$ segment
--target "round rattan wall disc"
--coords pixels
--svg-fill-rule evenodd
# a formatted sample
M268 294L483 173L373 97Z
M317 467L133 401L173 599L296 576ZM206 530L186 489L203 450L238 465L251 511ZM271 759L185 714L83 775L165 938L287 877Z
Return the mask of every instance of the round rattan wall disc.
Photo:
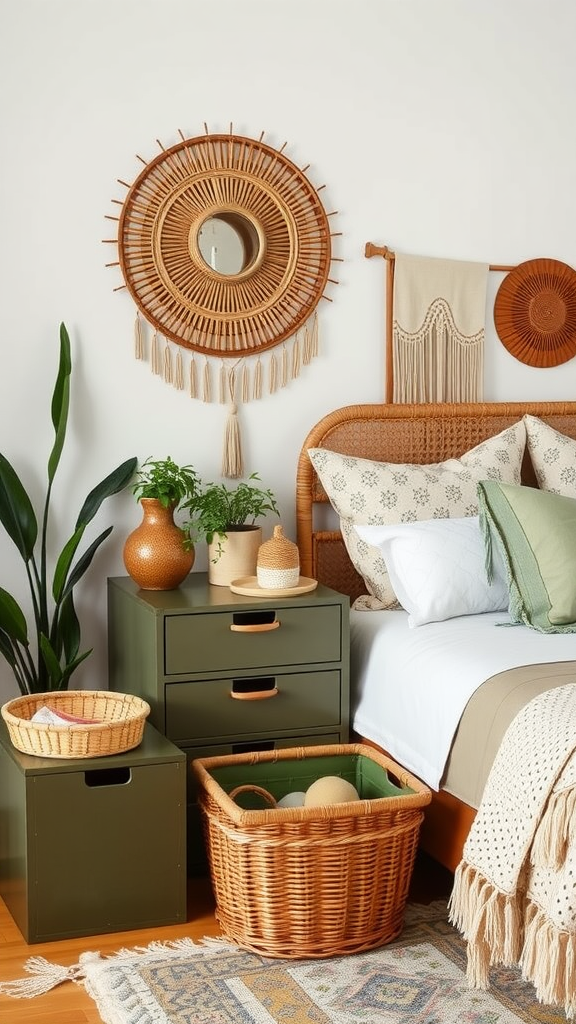
M494 319L497 333L504 345L513 356L525 364L536 367L552 367L563 363L576 356L576 271L567 264L553 259L537 258L520 264L508 273L497 292L494 308Z
M257 140L229 134L207 135L180 141L150 161L128 191L119 220L118 244L119 262L128 289L142 314L161 334L182 346L212 355L237 357L266 349L294 334L308 319L324 292L331 260L331 239L328 218L317 192L303 173L282 153ZM203 248L202 232L215 221L235 235L243 255L238 268L222 271Z

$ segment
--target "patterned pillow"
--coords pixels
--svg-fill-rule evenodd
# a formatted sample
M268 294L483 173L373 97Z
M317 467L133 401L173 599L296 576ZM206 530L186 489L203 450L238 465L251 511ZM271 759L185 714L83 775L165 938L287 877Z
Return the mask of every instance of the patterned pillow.
M355 525L386 524L478 515L477 483L484 479L493 479L516 484L520 483L521 466L526 442L526 430L524 422L520 421L499 434L481 443L458 459L451 459L439 464L420 465L381 463L341 454L324 449L309 449L308 454L330 501L339 516L342 535L352 562L364 580L368 591L380 607L394 607L398 602L389 578L384 559L378 548L361 539L354 529Z
M531 415L525 415L524 420L526 428L528 449L540 489L554 492L569 497L576 497L576 440L559 432L543 421Z

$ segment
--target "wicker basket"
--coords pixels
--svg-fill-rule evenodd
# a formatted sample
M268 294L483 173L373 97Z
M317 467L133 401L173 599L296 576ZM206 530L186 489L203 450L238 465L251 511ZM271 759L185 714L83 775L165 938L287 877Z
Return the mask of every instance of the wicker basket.
M139 745L142 739L145 721L150 712L150 706L138 696L106 691L57 691L23 696L10 701L1 707L0 712L6 724L13 747L24 753L49 758L89 758L122 753ZM94 721L89 724L49 725L29 721L35 712L44 705L56 712Z
M196 759L192 766L197 783L218 920L226 936L245 948L271 957L294 958L328 957L373 948L392 940L401 932L424 806L431 801L430 790L399 766L367 745L354 744L298 748ZM354 784L362 799L326 807L270 808L256 791L260 786L277 799L292 791L305 791L317 777L337 774ZM240 807L228 794L241 785L256 789L248 798L249 806ZM237 798L245 804L245 792Z

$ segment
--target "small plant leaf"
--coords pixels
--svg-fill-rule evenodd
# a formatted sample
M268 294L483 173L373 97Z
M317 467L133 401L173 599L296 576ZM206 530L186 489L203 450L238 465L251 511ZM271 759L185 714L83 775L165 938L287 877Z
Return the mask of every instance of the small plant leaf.
M63 322L60 326L60 357L58 373L54 389L51 407L52 422L55 430L55 438L53 446L48 462L48 478L50 483L53 481L60 459L66 435L70 396L71 356L69 335Z
M4 589L0 587L0 628L12 639L25 646L29 644L26 618L21 608L15 599Z

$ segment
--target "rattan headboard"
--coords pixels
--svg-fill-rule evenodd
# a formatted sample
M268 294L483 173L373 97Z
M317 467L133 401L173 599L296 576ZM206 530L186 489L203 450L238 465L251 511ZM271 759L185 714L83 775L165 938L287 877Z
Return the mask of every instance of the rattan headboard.
M400 404L374 404L346 406L328 414L313 427L304 441L298 462L296 500L297 540L299 549L302 575L313 578L355 599L367 589L350 561L339 531L318 528L315 510L329 502L307 455L307 449L322 447L338 452L386 462L419 464L439 462L452 457L459 457L471 448L516 422L526 413L539 417L561 432L576 439L576 402L477 403L404 405ZM530 460L526 455L523 468L523 483L535 485L535 480Z

